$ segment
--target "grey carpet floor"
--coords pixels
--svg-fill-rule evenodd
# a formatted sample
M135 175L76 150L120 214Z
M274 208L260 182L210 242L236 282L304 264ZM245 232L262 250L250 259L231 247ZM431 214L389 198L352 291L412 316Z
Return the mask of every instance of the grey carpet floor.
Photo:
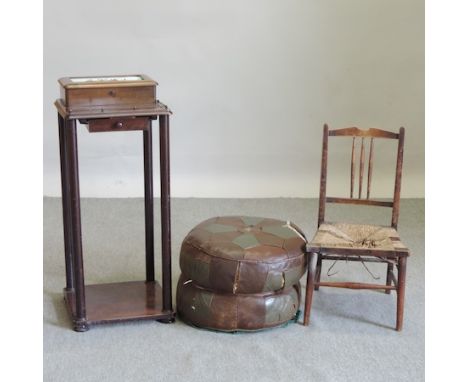
M59 198L44 198L44 381L57 381L266 381L420 381L424 379L424 199L402 200L399 230L403 240L412 252L408 267L405 317L403 333L394 331L396 296L374 291L354 291L324 287L314 295L311 326L292 324L285 327L251 334L227 334L195 329L179 321L170 325L149 321L96 326L84 334L71 331L69 319L62 298L64 272L61 202ZM144 279L144 212L142 199L82 199L82 214L84 255L86 284ZM172 223L173 280L174 290L179 275L178 254L182 239L190 229L202 220L214 216L238 214L279 218L295 222L311 237L316 226L317 200L276 198L272 199L172 199ZM330 220L360 221L356 216L377 224L388 224L390 216L386 208L332 207L327 210ZM333 280L355 280L372 281L372 277L360 263L342 263L333 268ZM385 265L370 264L370 271L385 279ZM156 254L160 251L160 241L156 239ZM156 218L156 237L159 237L159 226ZM301 281L304 293L305 276ZM156 273L160 280L159 266Z

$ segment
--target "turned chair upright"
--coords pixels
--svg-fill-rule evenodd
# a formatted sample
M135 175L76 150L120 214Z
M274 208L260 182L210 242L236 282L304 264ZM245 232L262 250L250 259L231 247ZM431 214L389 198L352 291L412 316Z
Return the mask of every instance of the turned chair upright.
M307 244L308 260L308 271L304 320L304 326L309 324L313 292L321 286L357 289L385 290L388 295L393 289L397 292L397 309L396 328L399 332L402 328L404 304L406 269L406 264L409 251L401 242L397 230L400 206L400 199L404 138L405 131L403 127L396 133L373 128L364 130L354 127L331 130L324 124L323 136L318 223L318 230L313 240ZM374 150L374 139L391 139L398 140L397 156L393 200L377 200L370 197L373 170ZM321 282L322 263L324 260L341 261L382 262L387 264L386 285L350 282ZM327 178L328 144L329 137L347 137L352 138L350 179L350 189L349 198L327 196ZM392 208L391 226L384 226L340 223L329 223L325 221L326 203L335 203L387 207ZM367 169L367 188L364 196L364 184L366 139L370 141ZM360 140L359 169L357 196L355 192L357 155L356 141ZM395 264L398 271L398 278L395 277L394 269Z

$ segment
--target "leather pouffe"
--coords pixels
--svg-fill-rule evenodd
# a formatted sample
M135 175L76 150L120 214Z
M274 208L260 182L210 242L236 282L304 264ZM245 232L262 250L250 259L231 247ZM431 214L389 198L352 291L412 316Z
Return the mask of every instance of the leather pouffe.
M251 217L217 217L205 221L196 226L183 241L180 256L180 265L182 273L188 278L193 280L197 285L220 292L239 293L258 293L277 290L294 285L305 272L306 262L304 254L305 236L297 226L280 220Z
M254 294L236 294L218 293L198 287L193 282L181 277L177 287L177 313L182 320L194 326L207 329L230 332L243 331L255 331L282 325L294 318L298 310L300 302L300 283L279 291Z
M301 230L292 223L274 219L240 216L226 216L209 219L201 223L191 230L182 243L180 257L181 277L177 291L177 303L179 316L197 326L224 331L255 330L279 325L291 319L297 312L300 302L298 284L306 269L306 258L304 254L306 239ZM239 315L234 315L233 311L238 311Z

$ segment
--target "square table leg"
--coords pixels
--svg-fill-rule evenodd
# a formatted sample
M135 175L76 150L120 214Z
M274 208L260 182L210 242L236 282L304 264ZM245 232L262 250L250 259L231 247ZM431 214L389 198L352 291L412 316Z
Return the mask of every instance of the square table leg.
M155 281L154 258L154 215L153 192L153 163L152 140L152 127L151 120L148 118L148 125L147 129L143 131L143 141L144 163L144 190L145 212L145 243L146 265L146 281L151 282Z
M162 252L162 281L163 303L163 311L172 311L171 274L171 228L170 205L170 159L169 136L169 115L159 115L160 147L160 175L161 197L161 218Z
M66 176L69 186L69 193L70 207L69 212L71 224L72 259L73 265L74 295L74 300L73 325L75 331L85 331L89 328L86 317L85 289L82 247L81 219L78 162L77 142L76 125L76 120L72 119L64 119L65 154L67 166L66 167Z
M67 169L68 165L66 152L65 131L64 133L65 123L64 118L58 113L59 140L60 158L61 180L62 202L63 223L64 241L65 262L66 276L66 283L65 292L74 292L72 244L71 230L70 199L68 173Z

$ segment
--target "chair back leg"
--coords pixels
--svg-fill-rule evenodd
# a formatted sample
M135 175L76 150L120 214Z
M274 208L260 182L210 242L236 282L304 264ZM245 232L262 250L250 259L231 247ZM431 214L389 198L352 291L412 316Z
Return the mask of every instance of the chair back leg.
M386 285L389 286L391 285L392 281L392 274L394 267L395 266L391 263L388 263L387 268L387 272ZM384 291L386 294L390 294L392 290L388 289Z
M322 261L322 255L320 254L318 254L316 270L316 275L315 279L314 288L316 291L319 290L319 284L321 279Z

